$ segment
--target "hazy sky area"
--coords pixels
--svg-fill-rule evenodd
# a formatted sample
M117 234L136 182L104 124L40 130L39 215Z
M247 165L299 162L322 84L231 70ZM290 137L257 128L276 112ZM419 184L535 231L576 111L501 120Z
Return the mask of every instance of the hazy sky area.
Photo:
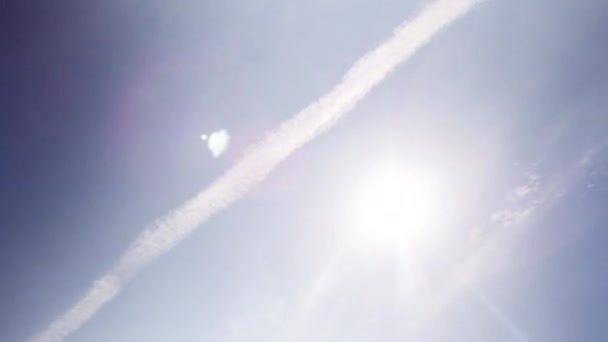
M607 341L608 337L608 85L608 2L601 0L487 0L438 35L380 84L342 122L293 154L250 193L207 222L175 248L140 271L93 318L68 337L67 341L105 342L136 341L430 341ZM116 263L145 227L188 200L236 163L252 144L334 87L354 62L388 38L403 19L412 18L427 1L398 0L224 1L69 1L5 1L0 8L0 341L24 341L41 331L73 305ZM432 202L422 188L398 199L398 211L425 212L424 222L410 214L403 222L424 227L390 243L380 221L369 236L358 238L361 212L377 204L389 208L388 197L376 200L364 189L370 179L388 179L382 168L397 164L410 171L405 186L433 181ZM212 145L209 137L215 132L226 132Z

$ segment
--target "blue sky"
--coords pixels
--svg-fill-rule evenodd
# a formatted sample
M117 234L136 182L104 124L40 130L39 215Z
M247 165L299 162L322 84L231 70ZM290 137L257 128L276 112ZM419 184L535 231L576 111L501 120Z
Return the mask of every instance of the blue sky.
M484 2L397 69L336 127L299 150L248 195L211 220L165 256L149 265L124 286L121 293L67 340L72 341L283 341L294 336L305 341L395 341L409 338L424 341L604 341L608 335L603 319L607 302L606 202L608 183L606 92L608 85L603 63L608 54L606 4L599 0L491 1ZM0 140L0 256L3 275L0 285L0 341L22 340L41 330L82 296L92 282L108 270L149 223L189 199L234 163L252 143L334 86L354 61L388 37L397 24L416 13L421 1L238 1L229 3L180 0L81 3L9 4L3 14L0 105L2 116ZM387 159L397 159L443 179L433 219L433 243L407 246L404 250L344 247L352 230L353 202L362 176ZM209 154L199 135L223 128L231 134L227 153L216 159ZM420 312L441 301L438 312L422 321ZM465 285L449 287L461 276L468 279ZM320 277L327 283L312 297Z

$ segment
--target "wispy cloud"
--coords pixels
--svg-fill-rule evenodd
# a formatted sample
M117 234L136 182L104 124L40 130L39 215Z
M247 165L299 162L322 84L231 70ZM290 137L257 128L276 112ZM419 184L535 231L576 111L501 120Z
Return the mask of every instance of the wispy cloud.
M195 197L159 220L142 234L128 249L116 266L99 280L95 284L78 303L58 318L45 330L32 339L37 342L60 341L77 329L97 312L104 304L118 293L120 285L144 266L173 248L203 222L238 199L263 179L280 163L297 149L331 127L361 100L373 88L402 62L412 55L442 29L471 10L478 0L438 0L425 7L413 20L405 22L395 29L393 35L378 47L359 59L338 84L328 93L305 108L255 145L230 169Z
M510 226L519 224L532 214L545 200L545 194L540 191L541 187L542 177L534 172L528 175L526 182L516 187L508 197L509 204L506 208L496 211L491 215L490 222L496 224L503 226Z
M522 200L531 195L532 195L539 191L541 178L538 174L533 173L528 175L528 179L526 183L517 187L511 196L511 201L518 201Z
M474 289L484 275L489 272L500 272L502 264L498 262L500 256L508 252L513 253L517 240L534 228L534 221L551 209L572 191L583 186L587 180L589 172L593 167L600 155L605 152L608 147L608 143L604 140L585 150L579 158L568 167L553 174L541 176L537 173L530 173L524 183L515 187L509 196L507 205L503 208L492 213L484 226L473 229L469 245L472 251L470 255L457 265L456 275L435 298L424 318L425 323L432 322L432 318L442 311L457 292L465 288ZM496 315L519 340L526 341L524 334L514 326L512 321L507 321L508 317L497 311ZM498 308L487 307L492 311ZM486 301L483 305L492 304Z

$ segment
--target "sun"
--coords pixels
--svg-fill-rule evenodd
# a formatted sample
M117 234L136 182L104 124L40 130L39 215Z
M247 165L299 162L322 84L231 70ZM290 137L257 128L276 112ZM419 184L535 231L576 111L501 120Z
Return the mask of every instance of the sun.
M428 225L434 213L436 194L436 186L429 175L400 165L388 165L371 172L362 179L355 196L355 210L354 214L357 239L363 242L382 245L400 243L406 240L410 241L421 238L428 233Z

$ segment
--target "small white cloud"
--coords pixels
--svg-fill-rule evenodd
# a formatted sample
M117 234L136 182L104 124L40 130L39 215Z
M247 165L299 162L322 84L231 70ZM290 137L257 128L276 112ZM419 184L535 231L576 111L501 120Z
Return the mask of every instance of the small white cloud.
M230 136L227 131L228 130L223 129L214 132L209 135L203 133L200 137L202 141L207 141L207 145L213 157L217 158L223 154L226 150L229 144L230 140Z
M520 224L528 218L545 202L545 198L541 191L541 176L533 173L529 175L526 183L518 186L511 192L508 198L508 206L501 210L494 212L490 218L490 222L506 227Z
M510 202L518 202L527 198L535 194L540 190L540 186L541 178L538 174L532 174L528 176L527 183L519 186L514 190L510 197Z

